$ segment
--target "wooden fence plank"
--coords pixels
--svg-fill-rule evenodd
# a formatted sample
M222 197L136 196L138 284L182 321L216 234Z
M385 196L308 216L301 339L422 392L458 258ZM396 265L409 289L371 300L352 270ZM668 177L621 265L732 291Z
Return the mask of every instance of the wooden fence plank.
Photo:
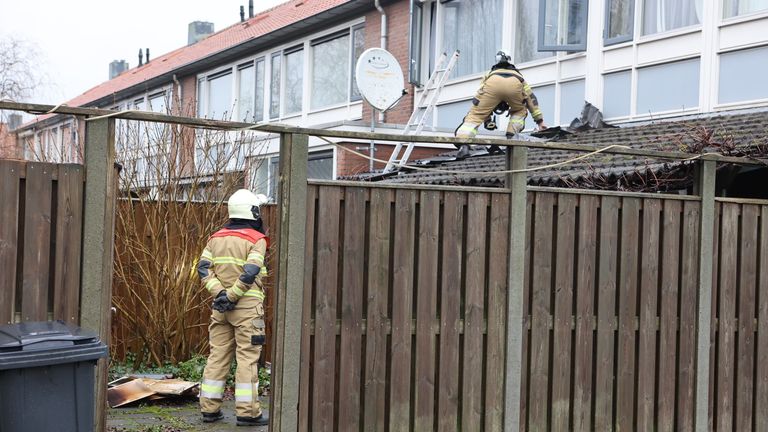
M594 430L613 430L613 403L614 344L616 276L618 251L618 215L619 199L615 197L603 197L601 201L600 220L600 245L598 275L598 314L595 389Z
M454 431L458 429L459 385L459 326L461 299L462 256L464 248L463 238L463 208L466 198L463 193L446 193L444 197L443 223L442 262L440 301L440 325L439 354L437 431Z
M341 188L325 186L319 188L317 238L317 258L315 316L315 338L312 405L313 431L335 431L334 418L336 355L336 315L338 280L338 264L340 248L339 241L339 211L341 196Z
M643 222L641 247L642 265L640 288L640 304L638 358L638 384L637 431L653 431L655 427L655 401L657 328L657 306L658 298L660 231L661 226L660 219L662 201L655 199L646 199L643 206Z
M390 431L410 431L411 367L413 297L413 286L415 266L414 258L416 219L416 211L417 191L397 190L395 209L395 229L393 267L392 271L393 277L391 349L390 409L389 416Z
M534 431L547 430L549 426L549 414L550 402L549 398L550 372L550 324L552 309L551 299L553 279L552 275L553 271L552 255L553 241L553 216L555 201L555 195L550 193L537 193L535 202L533 260L532 266L533 282L531 289L531 323L530 350L529 413L529 429Z
M375 189L371 191L370 238L370 248L368 264L368 284L365 369L364 382L365 393L364 416L364 431L383 431L385 427L386 411L385 413L386 402L387 338L385 325L387 321L388 305L388 292L391 273L390 266L391 204L393 200L393 190Z
M530 348L531 332L530 326L531 322L532 264L533 259L532 255L533 249L534 204L536 199L537 192L528 192L526 198L525 241L524 274L523 307L523 328L522 359L521 369L520 426L520 430L527 430L528 422L528 411L530 404L529 394L530 376L530 358L531 352Z
M681 209L681 202L667 199L664 204L663 221L662 266L660 308L661 313L659 338L658 407L657 413L659 430L674 430L675 402L675 378L677 361L676 357L677 343L677 317L679 294L680 225Z
M466 246L466 292L464 306L465 313L464 344L461 354L464 358L463 369L461 432L483 431L483 400L482 396L484 355L483 348L484 333L485 299L487 247L486 241L489 227L486 225L490 194L470 193L468 200Z
M587 432L592 430L592 390L594 334L594 308L596 277L597 229L599 227L597 218L599 198L595 196L584 195L580 197L579 208L578 241L577 259L576 320L574 358L573 430L577 432Z
M694 431L695 399L695 374L697 298L698 276L700 203L690 202L684 202L683 215L682 258L680 297L680 340L678 366L678 395L677 422L676 431Z
M0 160L0 204L0 221L0 266L3 270L0 274L0 325L12 323L14 319L14 307L16 303L17 267L19 239L18 230L18 223L20 200L20 181L24 168L24 162L5 160Z
M313 390L310 385L311 380L312 362L310 323L313 308L312 301L314 288L314 270L317 266L314 257L316 256L315 235L317 222L316 213L318 186L307 186L307 216L305 228L305 258L304 279L302 300L303 304L302 311L302 329L300 341L301 345L299 391L298 428L299 432L311 432L311 395Z
M755 357L755 306L756 296L758 219L759 207L755 205L742 205L742 212L740 243L740 248L738 308L738 332L736 390L735 396L736 420L735 430L751 430L753 422L753 394Z
M768 361L764 361L768 356L768 206L761 206L758 257L759 280L758 287L758 310L757 357L758 361L756 366L755 417L755 430L759 431L768 430Z
M619 285L619 318L617 370L616 428L620 430L632 430L635 425L634 415L635 401L635 374L636 370L635 351L635 322L637 306L638 260L640 211L641 200L634 198L624 198L622 207L620 280Z
M717 336L717 331L719 315L718 303L720 290L719 286L720 248L720 236L722 212L722 204L715 201L714 206L713 225L712 264L711 315L709 352L710 354L709 365L708 418L708 430L714 430L715 425L716 401L715 391L717 379L717 370L719 367L715 361L719 347L719 342ZM699 249L703 250L706 245L702 242ZM706 208L702 207L702 214ZM695 425L698 426L698 418ZM697 346L697 357L699 351ZM705 229L701 225L700 229Z
M24 233L24 251L22 281L22 321L44 321L48 319L47 311L48 305L50 264L50 252L52 211L52 184L53 170L58 169L56 165L29 162L27 166Z
M420 198L419 251L419 262L416 294L417 300L416 354L415 352L414 431L433 431L434 425L435 371L436 340L433 322L437 315L437 274L430 269L438 269L438 240L440 233L439 213L440 209L440 192L432 191L422 191Z
M576 211L578 196L565 194L558 195L556 251L554 267L555 273L555 291L553 344L552 389L552 422L551 429L559 431L570 430L571 392L571 347L574 283L574 258L577 254L575 241Z
M737 262L738 244L738 222L739 204L723 203L722 208L720 249L719 294L719 309L718 348L716 405L717 431L731 430L733 426L734 408L733 404L734 396L735 343L734 339L736 328Z
M502 432L504 425L503 421L504 401L504 380L505 352L504 346L505 340L505 315L507 300L507 262L509 219L509 196L501 194L491 194L491 209L490 226L485 229L490 229L487 259L489 260L487 307L487 328L486 385L484 401L485 419L485 431L492 432Z
M364 271L365 263L366 201L369 193L367 189L349 187L345 189L344 226L343 258L341 307L340 367L339 382L339 414L338 429L356 431L360 430L362 334Z
M83 167L75 165L61 165L59 169L57 203L55 268L54 295L54 303L53 318L76 325L79 321L81 244L83 213Z

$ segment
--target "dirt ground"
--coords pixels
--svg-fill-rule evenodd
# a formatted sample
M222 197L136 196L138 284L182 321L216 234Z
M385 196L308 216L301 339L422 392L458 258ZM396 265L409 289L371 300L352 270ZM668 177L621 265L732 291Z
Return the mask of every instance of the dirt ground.
M198 402L195 398L182 401L160 404L148 404L110 409L108 411L107 432L159 432L204 431L208 432L251 431L266 432L268 427L237 427L234 412L234 401L225 401L222 410L225 418L214 423L202 423ZM266 404L261 405L266 409Z

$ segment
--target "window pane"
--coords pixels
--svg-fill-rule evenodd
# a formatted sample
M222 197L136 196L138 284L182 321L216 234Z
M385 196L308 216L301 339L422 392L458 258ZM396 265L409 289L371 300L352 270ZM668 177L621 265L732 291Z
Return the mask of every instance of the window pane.
M575 48L585 47L586 43L586 14L588 5L586 0L544 0L546 7L543 19L543 34L544 36L543 45L550 47L558 47L571 46Z
M265 76L264 74L265 62L263 58L256 61L255 80L255 98L254 121L257 122L263 121L264 117L264 80Z
M209 101L208 113L208 117L214 119L227 119L231 116L231 112L233 108L232 101L232 74L228 73L209 80L209 93L208 97Z
M688 26L700 24L702 15L702 0L644 0L643 23L643 34L646 35L667 31Z
M198 102L197 100L198 105L197 116L201 118L205 117L206 113L207 101L205 89L205 79L199 79L198 82L197 92L198 96Z
M699 95L699 59L694 59L638 69L637 110L637 114L644 114L655 112L693 108L698 107Z
M314 46L313 51L312 68L313 72L312 81L311 108L315 109L347 102L349 75L349 49L350 37L346 35Z
M625 116L630 115L631 99L631 71L624 71L604 75L603 108L603 113L606 118Z
M281 68L281 58L280 53L275 53L271 59L271 71L270 94L270 118L277 118L280 114L280 102Z
M634 0L607 0L607 20L606 39L611 40L619 39L624 40L631 40L633 35L633 23L634 19L633 12Z
M423 6L418 0L411 0L410 7L410 14L411 12L409 35L410 35L409 46L409 82L413 84L419 85L421 81L422 42L423 32L422 33L423 11Z
M255 79L253 65L246 66L238 71L239 77L238 106L238 118L246 121L252 121L254 114Z
M532 90L536 96L543 114L544 122L549 126L553 126L554 120L555 94L555 85L546 85L548 86L534 87ZM531 116L527 114L526 121L526 129L528 130L532 129L536 126Z
M286 73L284 97L285 101L284 114L290 114L299 113L302 109L303 87L303 50L301 50L285 55Z
M259 159L253 161L254 165L252 168L255 172L251 179L251 190L258 194L269 195L268 182L269 159Z
M471 105L471 101L467 100L441 105L437 107L437 112L438 116L437 127L451 129L456 129L461 124Z
M517 10L515 48L515 53L514 57L517 64L553 56L554 52L538 52L538 23L539 9L539 1L535 0L517 1Z
M768 98L768 86L755 84L764 81L764 77L768 75L768 47L758 48L725 53L720 56L719 90L719 103L738 102Z
M159 113L166 113L165 93L159 93L161 94L156 94L149 97L149 106L151 111Z
M724 8L724 12L723 14L724 18L729 18L735 16L766 10L768 9L768 0L724 0L723 4Z
M279 157L274 157L269 160L269 192L268 196L273 199L277 199L277 184L279 176Z
M458 77L482 72L490 68L494 61L495 55L501 45L501 37L503 21L503 0L455 0L443 4L443 39L442 50L450 56L456 49L460 50L461 56L450 76Z
M364 51L365 49L365 27L360 27L353 30L353 60L351 66L352 85L351 96L351 100L359 100L361 97L356 81L354 78L354 72L357 61Z
M311 154L310 153L307 168L307 179L313 179L329 180L333 179L333 151Z
M561 84L560 95L560 124L570 124L573 119L579 117L585 101L585 80L578 80Z

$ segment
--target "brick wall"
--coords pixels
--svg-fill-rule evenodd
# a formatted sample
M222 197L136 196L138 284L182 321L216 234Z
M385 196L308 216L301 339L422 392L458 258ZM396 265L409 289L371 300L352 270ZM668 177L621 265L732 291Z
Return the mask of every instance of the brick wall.
M385 122L395 124L406 124L413 110L413 96L414 90L412 85L408 84L408 68L409 60L408 56L409 10L409 1L400 0L384 8L387 15L388 36L386 49L395 56L403 70L405 84L409 94L404 97L397 106L385 114ZM366 15L366 26L365 30L366 48L381 47L381 14L375 9ZM371 119L371 110L370 105L363 103L363 120L368 123Z
M174 97L173 106L174 114L189 117L197 117L196 103L197 91L197 80L195 75L183 77L179 80L181 98ZM195 138L194 129L182 126L177 144L181 147L178 150L181 173L185 175L191 175L194 171L194 146ZM178 86L174 85L176 97L179 95L179 91Z
M343 150L337 150L337 176L341 177L369 172L369 163L368 159ZM449 151L446 149L427 148L421 147L415 147L410 157L410 161L431 157ZM394 145L388 144L376 144L376 159L384 160L388 160L391 154L394 149ZM367 155L368 143L341 143L342 146ZM375 169L383 169L385 164L377 162L373 165Z
M16 144L15 134L10 133L8 129L6 124L0 122L0 158L9 159L14 159L19 157L18 153L18 148Z

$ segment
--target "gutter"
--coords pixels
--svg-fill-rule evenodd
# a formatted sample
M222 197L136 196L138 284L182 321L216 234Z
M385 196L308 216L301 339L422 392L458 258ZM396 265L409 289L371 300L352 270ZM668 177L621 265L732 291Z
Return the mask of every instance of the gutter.
M380 0L375 0L375 7L381 15L381 48L386 50L387 46L388 33L387 30L387 16L385 11L380 4Z

